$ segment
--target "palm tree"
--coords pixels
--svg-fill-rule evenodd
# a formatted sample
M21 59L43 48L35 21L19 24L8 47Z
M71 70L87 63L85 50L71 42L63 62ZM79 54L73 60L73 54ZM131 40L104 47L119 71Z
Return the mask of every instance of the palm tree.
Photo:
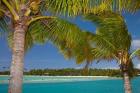
M55 14L62 14L66 16L77 15L79 14L92 12L96 13L100 11L108 8L109 4L110 3L107 4L102 0L99 3L99 0L93 0L95 1L87 0L82 0L78 2L77 0L52 0L1 0L0 3L0 26L2 30L2 31L6 30L11 30L13 37L11 45L12 47L12 54L13 52L12 59L11 68L10 72L9 93L21 93L22 84L23 72L23 62L25 50L25 48L30 48L30 45L32 45L32 40L28 40L28 42L24 41L28 38L31 38L36 41L38 42L38 41L42 40L43 42L46 41L46 37L45 39L38 39L36 38L41 38L46 36L46 32L40 32L43 34L40 36L36 34L33 38L32 35L33 33L28 32L36 27L41 30L41 27L46 28L50 30L52 26L47 27L46 24L50 24L50 25L55 22L50 21L51 19L55 20L56 19L58 21L55 16L46 16L46 11L50 11ZM45 24L45 27L39 25L43 24L41 23ZM96 7L92 7L95 6L97 6ZM10 37L12 36L11 34ZM29 47L28 45L29 43Z
M55 23L59 22L59 20L55 17L57 16L46 16L45 14L47 10L53 12L54 8L58 10L55 10L55 14L62 13L60 14L70 15L74 15L81 14L85 8L89 9L88 3L89 2L85 3L85 0L81 0L81 2L79 3L75 3L78 1L70 1L68 2L63 0L57 1L57 0L52 2L52 0L1 0L0 3L0 26L3 32L4 31L11 30L9 37L13 39L9 39L10 44L12 48L12 59L10 73L9 89L9 93L21 93L23 73L23 62L25 50L26 48L30 48L31 45L35 42L45 42L47 39L48 33L44 31L43 30L46 29L51 32L49 35L50 38L54 31L50 31L56 29L57 26L53 27ZM55 34L55 39L58 35ZM26 40L29 38L30 38L30 40ZM51 6L55 4L55 6ZM41 30L43 31L39 32ZM82 3L82 7L81 5Z
M55 15L64 14L62 15L69 16L76 15L84 13L92 12L96 13L100 10L104 10L105 8L103 2L98 2L98 0L92 2L89 0L82 0L79 2L76 0L58 0L60 1L54 0L1 0L0 3L0 26L3 32L4 31L11 30L11 32L9 32L9 40L8 40L12 49L12 54L13 52L12 59L10 73L9 92L10 93L21 93L22 84L23 72L23 62L25 50L26 50L32 46L35 42L39 42L43 43L47 41L47 37L51 37L53 33L54 35L55 41L58 37L61 39L64 37L60 34L62 34L60 30L55 31L59 25L62 27L59 27L64 29L65 25L64 27L59 24L58 23L59 23L60 20L55 17L57 16L45 16L46 12L50 13L50 12ZM49 30L49 33L44 31L42 30L46 29ZM61 22L65 24L66 23L62 21ZM71 43L71 38L69 40ZM58 24L56 27L55 25L57 24ZM72 34L74 33L69 32Z
M110 12L106 12L99 14L95 16L96 15L91 14L87 15L86 18L87 19L92 21L97 26L96 35L93 36L93 40L95 47L92 52L94 53L96 59L99 60L105 59L106 60L113 60L113 59L117 60L118 64L119 64L122 75L124 79L124 83L125 93L132 93L131 87L130 80L134 73L133 65L132 61L132 57L137 56L139 55L140 51L140 49L137 50L132 53L130 53L131 41L131 37L129 33L124 20L123 17L118 14L117 14Z

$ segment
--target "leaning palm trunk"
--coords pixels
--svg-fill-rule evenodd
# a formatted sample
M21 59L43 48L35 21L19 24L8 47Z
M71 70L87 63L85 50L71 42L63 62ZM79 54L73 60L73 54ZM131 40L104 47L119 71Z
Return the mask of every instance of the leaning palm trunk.
M85 66L83 70L83 75L87 76L89 73L89 67L90 63L91 62L87 61Z
M13 52L12 59L10 74L9 89L9 93L21 93L22 91L22 85L23 71L23 67L24 51L24 45L25 41L24 40L26 31L26 27L27 28L23 22L25 21L21 20L19 21L17 21L14 25L14 32L13 43L12 54Z
M123 71L124 83L125 93L132 93L131 87L130 78L127 71L125 71L124 73Z
M132 93L132 90L130 80L130 73L129 72L130 68L134 68L132 66L132 62L131 61L133 60L131 60L129 55L128 52L124 52L126 51L122 52L119 52L118 59L119 57L120 68L124 81L124 85L125 93Z
M122 74L124 81L124 85L125 93L132 93L131 83L130 82L130 76L128 71L130 70L128 70L129 66L125 64L121 64L120 68L122 72Z

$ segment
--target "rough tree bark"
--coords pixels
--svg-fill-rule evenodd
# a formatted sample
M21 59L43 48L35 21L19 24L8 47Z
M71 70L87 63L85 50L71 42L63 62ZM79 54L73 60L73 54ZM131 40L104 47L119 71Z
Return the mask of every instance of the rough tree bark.
M25 35L27 27L24 23L24 20L19 20L15 22L14 25L14 35L13 40L12 55L12 61L10 70L10 74L9 87L9 93L22 93L22 86L23 72L24 68L23 64L24 56L24 51Z
M132 93L131 85L130 78L128 74L128 72L123 72L124 82L125 93Z

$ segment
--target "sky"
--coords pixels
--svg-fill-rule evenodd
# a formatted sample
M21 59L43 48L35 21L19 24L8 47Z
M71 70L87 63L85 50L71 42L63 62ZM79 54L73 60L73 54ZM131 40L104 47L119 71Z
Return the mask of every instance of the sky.
M50 42L47 43L43 45L36 45L28 51L25 55L24 64L24 68L28 69L43 69L47 68L54 69L71 68L75 68L77 69L82 68L85 64L78 65L76 64L74 59L72 60L65 60L63 56L54 45ZM133 50L139 48L140 48L140 11L136 12L138 13L132 14L128 13L124 13L123 15L125 19L128 29L132 36L132 48ZM11 51L9 47L8 46L6 39L3 37L1 37L0 40L0 70L6 70L9 68L11 60ZM77 17L77 18L71 20L71 22L72 22L78 25L81 29L91 31L89 32L94 32L96 29L94 25L91 22L87 21L81 20L81 17ZM92 68L102 68L106 69L107 68L111 68L115 69L118 68L118 63L117 65L116 61L106 62L108 61L102 61L99 63L94 62L89 66ZM140 60L136 59L133 60L135 67L140 68Z

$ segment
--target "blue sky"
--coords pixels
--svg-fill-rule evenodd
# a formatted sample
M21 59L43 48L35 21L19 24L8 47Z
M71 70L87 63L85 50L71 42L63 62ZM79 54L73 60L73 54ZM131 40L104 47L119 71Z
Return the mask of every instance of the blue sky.
M79 68L83 67L84 63L83 65L76 65L74 60L65 60L63 56L63 54L62 56L54 45L49 42L44 45L37 45L33 46L33 48L26 53L25 58L25 68L30 69L39 68L43 69L44 68L50 68L54 69L63 68ZM135 13L137 14L133 14L125 13L124 15L128 28L128 29L131 34L133 39L132 44L133 49L140 47L140 12ZM5 69L2 67L8 67L10 66L11 58L11 52L9 48L8 49L7 40L6 42L5 38L0 38L0 70ZM90 22L81 20L81 18L79 17L76 18L71 21L75 23L82 29L92 31L94 32L95 31L95 27ZM113 62L109 62L101 61L103 62L96 64L94 61L91 65L92 68L116 68L118 67L117 63L112 61ZM139 63L138 59L134 59L134 62L136 67L140 68L140 61Z

